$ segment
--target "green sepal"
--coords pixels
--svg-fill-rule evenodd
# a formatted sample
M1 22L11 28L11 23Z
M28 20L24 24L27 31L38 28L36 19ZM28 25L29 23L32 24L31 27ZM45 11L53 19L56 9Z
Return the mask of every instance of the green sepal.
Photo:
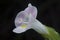
M46 40L60 40L60 36L58 32L56 32L53 28L49 27L46 26L47 30L48 30L48 34L42 34L42 35L45 39Z

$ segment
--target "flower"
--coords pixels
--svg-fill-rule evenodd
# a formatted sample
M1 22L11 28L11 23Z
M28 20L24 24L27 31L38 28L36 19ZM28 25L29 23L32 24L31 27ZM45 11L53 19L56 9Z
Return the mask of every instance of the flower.
M33 29L39 33L46 34L44 33L48 33L47 29L46 29L45 25L44 25L36 19L37 15L37 8L36 7L31 5L31 3L29 3L27 8L24 10L18 13L16 17L14 23L15 21L15 26L17 27L13 29L13 32L17 33L21 33L27 31L29 29Z

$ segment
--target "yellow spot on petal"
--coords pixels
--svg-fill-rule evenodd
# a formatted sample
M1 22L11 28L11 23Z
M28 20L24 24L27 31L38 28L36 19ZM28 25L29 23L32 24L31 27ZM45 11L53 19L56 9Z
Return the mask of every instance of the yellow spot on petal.
M23 28L26 28L27 26L28 25L24 24L20 26Z

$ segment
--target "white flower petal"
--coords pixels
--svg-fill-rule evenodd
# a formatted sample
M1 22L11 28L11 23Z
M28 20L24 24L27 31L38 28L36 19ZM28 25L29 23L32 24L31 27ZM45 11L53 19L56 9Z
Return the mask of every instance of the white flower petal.
M32 28L39 33L46 34L44 33L48 33L48 31L45 26L46 25L44 25L36 19L35 18L35 22L32 23Z
M21 33L27 31L25 30L29 30L28 29L20 27L17 27L12 31L16 33Z
M21 25L22 26L17 27L12 31L16 33L21 33L27 31L25 30L31 29L30 25L25 23Z
M21 33L25 31L26 31L26 30L20 27L18 27L14 29L13 32L17 33Z

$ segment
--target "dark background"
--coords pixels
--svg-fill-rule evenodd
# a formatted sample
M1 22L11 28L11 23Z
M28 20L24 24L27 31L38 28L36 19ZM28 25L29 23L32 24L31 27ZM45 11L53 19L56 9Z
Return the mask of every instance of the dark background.
M29 30L21 34L16 34L11 31L15 28L14 21L15 18L19 11L20 12L22 10L23 10L27 7L28 3L30 3L35 6L36 6L38 10L38 14L37 19L44 24L48 26L49 26L53 27L56 31L60 33L60 1L58 0L0 0L0 40L44 40L44 38L42 36L32 29Z

